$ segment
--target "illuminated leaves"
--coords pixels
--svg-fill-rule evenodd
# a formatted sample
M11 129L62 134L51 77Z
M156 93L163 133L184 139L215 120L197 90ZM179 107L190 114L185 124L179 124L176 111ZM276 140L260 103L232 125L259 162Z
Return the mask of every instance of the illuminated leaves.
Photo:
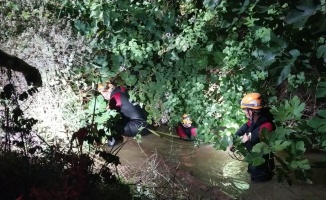
M305 76L300 75L303 70L314 66L323 67L320 63L326 54L324 41L316 43L320 36L316 37L312 34L319 30L319 25L323 26L325 13L319 13L319 5L312 4L307 0L290 3L254 1L245 0L241 2L205 0L202 8L193 7L185 8L189 4L185 3L167 6L166 1L159 1L154 4L145 4L127 1L105 2L101 6L95 1L86 5L82 19L86 22L74 21L78 30L87 29L87 25L102 29L97 33L88 35L97 39L91 45L97 55L110 55L100 63L99 77L104 78L119 75L125 85L132 86L132 97L146 106L150 116L158 123L164 114L169 117L169 121L173 126L179 119L180 113L190 112L200 125L199 136L204 141L213 143L216 148L224 149L228 142L224 137L228 131L212 134L211 130L223 124L231 131L231 125L243 121L238 104L234 103L240 98L242 93L259 89L263 93L274 94L274 85L279 85L285 81L296 89L307 81L309 73L304 72ZM298 155L305 151L304 128L302 114L306 105L296 96L281 103L273 96L277 104L273 111L278 127L274 132L264 134L264 142L255 146L253 152L255 156L246 159L257 166L262 162L261 155L273 151L289 150L291 156ZM318 116L308 123L318 131L326 132L324 116ZM99 99L99 108L95 106L97 115L102 110L104 114L96 117L95 122L103 123L109 112L104 110L104 101ZM316 97L326 97L326 84L319 82ZM102 21L101 11L107 13L108 23L92 23L95 20ZM216 88L210 88L214 83ZM290 96L292 91L287 90ZM190 15L196 13L195 17Z
M293 98L289 100L285 100L285 102L279 105L277 109L275 108L270 111L275 115L275 119L281 122L283 122L289 120L300 120L303 111L305 107L305 103L301 102L299 98L296 96L293 97Z
M263 142L257 144L253 147L252 152L262 153L263 154L267 154L271 152L271 150L267 144Z
M264 43L266 43L270 41L271 39L271 29L263 27L260 28L255 31L255 38L259 39Z
M307 170L311 169L309 162L309 160L305 159L303 160L295 160L290 163L291 168L296 169Z
M290 141L276 140L274 144L272 144L272 147L271 147L274 152L282 151L283 150L292 144L291 143Z
M253 153L246 155L245 159L244 160L249 163L250 163L254 166L258 166L264 163L265 161L265 159L263 158L261 153L259 153L253 152Z

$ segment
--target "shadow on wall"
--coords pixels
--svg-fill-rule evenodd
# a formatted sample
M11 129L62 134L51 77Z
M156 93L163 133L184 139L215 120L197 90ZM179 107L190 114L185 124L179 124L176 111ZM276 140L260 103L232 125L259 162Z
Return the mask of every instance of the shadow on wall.
M14 71L21 72L24 76L26 81L29 86L32 85L35 87L41 87L42 85L42 79L39 70L20 59L15 56L10 55L1 50L0 51L0 66Z

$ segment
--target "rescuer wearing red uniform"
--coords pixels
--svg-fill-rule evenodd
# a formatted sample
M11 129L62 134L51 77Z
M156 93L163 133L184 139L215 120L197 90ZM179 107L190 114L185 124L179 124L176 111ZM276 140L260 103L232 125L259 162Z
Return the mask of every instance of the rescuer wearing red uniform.
M108 100L108 105L109 109L116 110L121 116L121 120L115 125L114 129L119 136L113 136L109 137L108 145L112 147L115 143L115 140L120 139L119 134L127 137L134 137L138 133L142 135L148 134L148 129L146 128L148 125L147 120L147 116L144 109L141 108L138 104L134 105L134 104L130 102L129 94L127 92L125 88L121 86L117 86L112 83L108 82L104 85L99 83L98 89L105 99Z
M263 129L267 129L267 131L271 132L275 130L275 125L273 121L273 116L267 107L263 107L263 101L261 95L258 93L250 93L243 97L240 103L241 109L243 109L248 120L236 133L237 136L242 136L242 141L249 152L251 152L253 146L260 142L261 133ZM258 166L248 165L248 171L251 176L251 180L254 182L259 182L268 181L273 178L275 166L274 157L272 153L263 155L265 162Z
M185 113L182 117L182 118L181 122L179 122L177 127L176 128L177 135L180 136L181 139L186 139L184 140L193 139L195 137L196 137L197 128L193 126L192 127L192 122L188 115L186 114Z

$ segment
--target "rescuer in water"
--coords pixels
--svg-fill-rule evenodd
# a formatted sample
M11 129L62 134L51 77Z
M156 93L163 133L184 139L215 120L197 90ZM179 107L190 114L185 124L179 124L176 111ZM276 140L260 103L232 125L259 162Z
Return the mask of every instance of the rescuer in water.
M184 114L182 117L182 118L181 122L179 122L177 127L176 128L177 135L182 139L187 140L191 140L195 138L197 133L197 128L193 126L192 127L192 122L190 118L187 114Z
M128 137L133 137L137 134L146 135L150 131L146 128L148 125L147 120L147 116L145 110L141 108L138 104L134 105L130 100L129 95L124 87L118 86L112 82L107 82L104 84L98 84L98 90L102 95L108 102L108 106L107 108L115 110L121 115L121 118L116 124L113 128L117 135L113 135L108 138L108 146L112 146L116 144L116 141L123 141L123 136Z
M264 106L262 96L258 93L250 93L243 97L240 103L241 108L245 114L248 121L236 132L236 136L242 137L242 142L250 153L254 145L261 142L261 134L263 129L267 129L268 132L271 132L275 130L275 125L273 121L273 116L269 110L271 109ZM258 166L254 166L251 164L248 165L248 173L250 174L252 182L262 182L271 180L273 178L275 166L274 157L273 153L268 153L270 154L263 155L265 162ZM235 149L231 147L231 151L234 151Z

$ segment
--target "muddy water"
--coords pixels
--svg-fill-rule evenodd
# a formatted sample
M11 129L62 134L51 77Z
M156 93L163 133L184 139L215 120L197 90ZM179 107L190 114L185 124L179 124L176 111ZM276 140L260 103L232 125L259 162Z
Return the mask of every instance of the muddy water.
M192 142L183 141L172 137L163 139L155 135L149 135L142 138L142 142L139 144L134 140L130 139L118 154L122 160L122 164L129 162L139 162L156 152L164 158L169 163L173 165L178 165L179 169L191 171L194 177L208 184L217 186L233 197L239 199L316 199L324 199L326 192L326 168L313 168L312 183L304 183L294 182L293 187L286 184L279 184L276 180L266 183L251 183L248 175L246 171L247 167L246 163L231 158L228 152L215 150L211 145L202 145L198 148L194 148ZM326 153L312 153L304 155L312 162L321 161L326 159ZM160 131L169 132L166 128Z

